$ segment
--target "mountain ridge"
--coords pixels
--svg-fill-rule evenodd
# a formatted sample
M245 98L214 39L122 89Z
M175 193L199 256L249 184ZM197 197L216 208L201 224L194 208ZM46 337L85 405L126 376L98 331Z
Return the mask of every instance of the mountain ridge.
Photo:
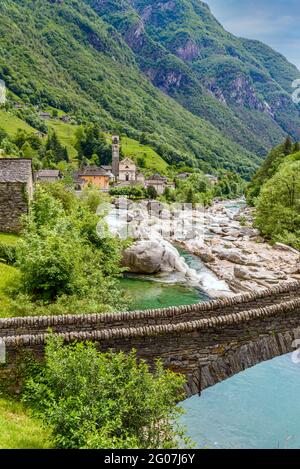
M211 18L210 10L201 2L193 0L146 1L82 0L6 0L0 4L0 78L6 82L9 90L30 106L37 105L41 107L48 105L76 115L79 121L93 121L99 123L102 129L119 132L137 139L141 138L156 150L169 164L187 164L208 171L223 169L236 171L246 178L253 173L261 158L273 143L282 141L287 132L258 109L253 110L243 106L225 105L222 101L221 91L207 89L208 73L201 82L196 75L205 64L193 61L193 70L190 65L190 60L197 50L191 45L178 51L185 60L172 54L169 49L174 48L178 37L176 21L172 23L168 15L158 16L165 30L165 37L151 24L151 31L147 25L146 54L134 51L132 41L143 41L141 16L136 7L164 5L168 8L174 4L184 6L184 17L180 11L179 19L189 18L189 8L196 6L208 23L202 27L215 34L212 28L222 28L217 19L211 24L206 17ZM147 66L148 56L156 67L153 79L141 65ZM232 57L227 57L222 66L228 67L231 74L235 73L231 63ZM182 74L180 84L184 83L184 93L177 85L178 72ZM221 61L219 56L212 57L208 53L207 62ZM285 117L289 126L293 120L296 131L298 120ZM193 20L199 32L198 18L197 14ZM179 36L188 34L182 26ZM166 25L174 30L174 35L170 34ZM205 53L212 48L206 42ZM278 91L278 84L273 83L272 88ZM162 81L161 86L155 80Z

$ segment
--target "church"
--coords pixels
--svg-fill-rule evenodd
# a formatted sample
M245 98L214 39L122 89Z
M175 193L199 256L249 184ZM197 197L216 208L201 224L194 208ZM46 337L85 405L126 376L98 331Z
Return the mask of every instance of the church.
M131 159L127 157L120 161L120 141L118 136L114 135L112 138L112 173L114 177L115 181L118 185L122 185L139 184L144 185L145 181L144 174L140 173L135 163Z
M108 192L111 185L113 185L121 187L133 185L140 185L147 188L151 186L155 188L156 192L160 195L162 194L167 186L174 188L173 185L168 184L167 178L160 175L156 174L146 179L143 173L139 171L139 169L133 160L127 157L120 161L120 138L116 135L112 135L112 165L102 166L86 166L76 173L74 175L75 186L79 191L86 187L92 185L103 191Z

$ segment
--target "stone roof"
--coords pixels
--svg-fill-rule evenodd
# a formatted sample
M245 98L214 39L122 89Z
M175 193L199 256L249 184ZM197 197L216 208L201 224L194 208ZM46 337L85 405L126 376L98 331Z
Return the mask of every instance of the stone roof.
M112 166L110 165L101 165L101 169L102 168L107 171L111 171L112 170Z
M155 174L151 176L146 180L150 181L148 180L153 180L157 181L166 182L167 180L167 178L157 173L158 174Z
M36 178L59 178L60 176L60 172L59 170L43 169L44 170L39 170L36 174Z
M131 164L135 166L136 166L134 161L128 157L125 157L124 159L120 161L120 167L122 164L122 166L127 164Z
M107 170L102 167L92 166L88 166L82 169L78 174L79 177L86 176L109 176L109 174Z
M33 177L32 168L32 159L10 158L0 158L0 182L17 182L26 183Z

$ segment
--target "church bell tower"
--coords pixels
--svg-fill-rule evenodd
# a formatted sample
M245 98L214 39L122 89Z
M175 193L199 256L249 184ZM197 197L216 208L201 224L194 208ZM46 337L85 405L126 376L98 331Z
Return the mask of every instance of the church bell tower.
M120 149L119 136L114 135L113 137L112 135L112 172L115 178L115 180L117 180L119 176L120 153Z

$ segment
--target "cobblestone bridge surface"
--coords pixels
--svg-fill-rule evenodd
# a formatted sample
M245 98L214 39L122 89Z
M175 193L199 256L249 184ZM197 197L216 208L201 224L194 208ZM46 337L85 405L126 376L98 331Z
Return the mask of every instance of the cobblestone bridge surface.
M50 329L63 338L66 344L75 341L95 341L102 352L110 349L128 351L135 347L139 357L143 358L152 365L157 358L161 359L166 367L185 375L187 380L186 391L188 396L198 393L205 388L213 385L249 367L277 356L293 351L296 345L295 341L300 338L300 282L290 282L281 284L265 290L194 305L153 310L104 314L14 318L0 319L0 339L5 343L7 364L2 371L6 372L14 365L18 354L28 351L42 358L46 338Z

